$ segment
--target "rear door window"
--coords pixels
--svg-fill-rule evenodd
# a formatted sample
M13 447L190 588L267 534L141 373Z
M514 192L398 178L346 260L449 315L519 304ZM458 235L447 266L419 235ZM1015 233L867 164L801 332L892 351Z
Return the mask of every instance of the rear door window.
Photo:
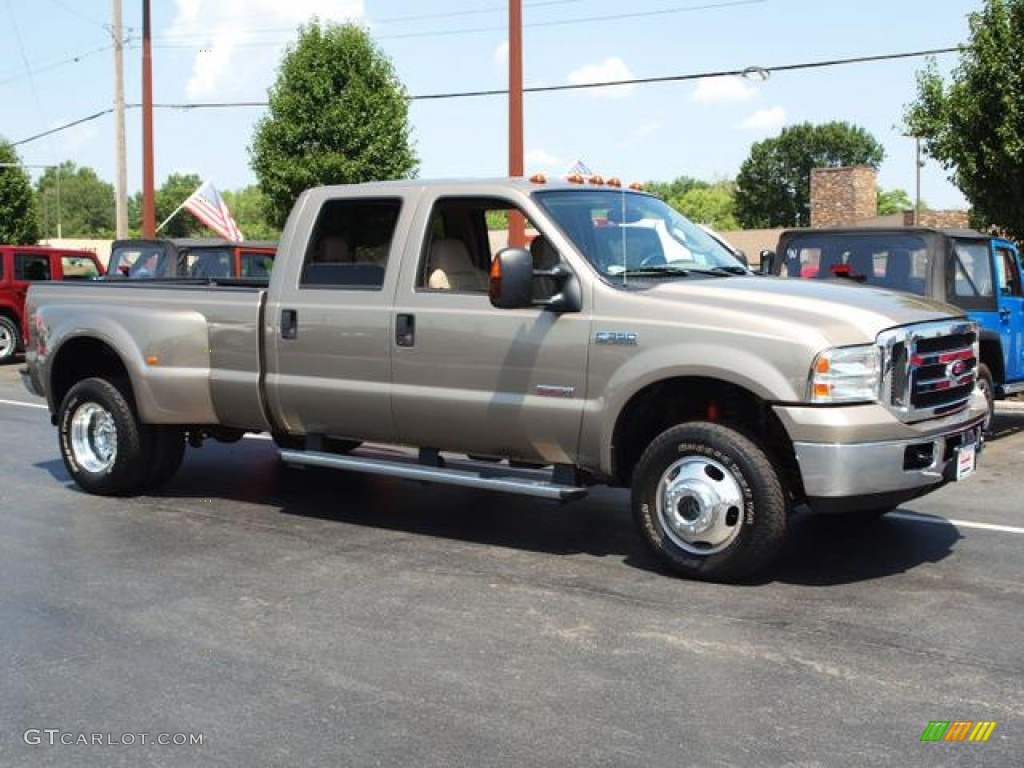
M337 199L327 201L320 211L306 255L300 280L300 288L338 288L368 290L382 290L392 242L401 209L401 199Z
M14 279L21 281L38 281L51 279L50 257L45 254L15 253L14 266Z

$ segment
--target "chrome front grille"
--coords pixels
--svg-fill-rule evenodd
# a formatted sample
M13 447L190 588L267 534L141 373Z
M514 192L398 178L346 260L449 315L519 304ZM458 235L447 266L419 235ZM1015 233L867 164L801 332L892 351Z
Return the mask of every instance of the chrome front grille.
M883 353L883 398L888 406L902 421L913 422L950 414L967 407L976 382L979 353L977 325L970 321L948 321L908 326L884 332L877 338Z

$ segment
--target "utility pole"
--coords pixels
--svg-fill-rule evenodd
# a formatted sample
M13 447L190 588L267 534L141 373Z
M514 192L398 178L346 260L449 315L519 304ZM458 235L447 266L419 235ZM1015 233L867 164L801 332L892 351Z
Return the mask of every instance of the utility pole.
M120 239L126 238L128 233L127 208L127 188L124 87L123 72L123 45L122 0L112 0L112 32L114 49L115 87L114 101L115 113L115 162L116 166L115 183L115 205L116 237Z
M153 114L150 0L143 0L143 50L142 73L143 111L142 119L143 127L143 194L142 237L151 239L155 237L155 212L153 150Z
M915 167L916 172L915 205L913 221L915 226L920 226L921 200L921 169L923 165L921 158L921 140L920 136L914 136L915 140L915 152L916 156Z
M522 69L523 56L522 45L522 15L521 0L509 0L509 176L514 177L524 176L523 105L523 92ZM509 245L515 247L523 247L526 241L525 232L525 222L522 216L515 212L509 215Z

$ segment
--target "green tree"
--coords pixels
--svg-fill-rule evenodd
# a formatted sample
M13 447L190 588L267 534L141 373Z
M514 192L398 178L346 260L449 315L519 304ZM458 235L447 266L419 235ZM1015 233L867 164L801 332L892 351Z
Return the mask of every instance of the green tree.
M1024 238L1024 0L985 0L982 9L969 15L970 43L961 49L960 59L948 86L938 72L933 59L917 77L917 98L905 111L905 132L921 138L924 152L936 160L951 174L951 178L973 207L972 220L998 228L1018 239Z
M715 229L729 230L740 228L735 213L735 195L733 181L722 181L703 187L692 188L674 201L673 205L682 213L693 221L707 225Z
M908 194L905 190L899 188L890 190L884 190L878 186L877 191L877 201L876 208L878 215L882 216L896 214L913 208L913 204Z
M244 237L251 240L278 240L281 232L280 228L272 226L266 220L266 199L257 185L251 185L236 191L224 190L222 196Z
M832 122L819 125L805 123L785 128L778 136L753 144L748 158L744 161L736 181L736 216L743 226L753 228L808 226L810 219L810 174L812 169L864 165L877 168L884 158L884 149L878 141L864 129L845 122Z
M685 176L681 176L671 181L667 182L652 181L644 183L644 189L649 192L658 196L670 204L692 190L706 188L710 186L709 182Z
M321 24L316 20L300 28L298 42L288 49L280 65L276 82L269 91L269 113L258 122L249 149L251 164L267 202L268 224L281 227L300 192L310 187L323 184L351 183L412 177L419 163L410 142L407 94L387 57L375 46L366 30L353 24Z
M42 229L49 236L56 236L58 226L62 236L68 238L111 238L115 227L114 192L113 185L100 179L93 169L85 167L77 167L73 161L64 161L60 166L47 168L36 183L36 192L42 215Z
M37 205L29 175L21 165L21 161L12 145L4 139L0 139L0 243L21 245L37 243L39 236Z

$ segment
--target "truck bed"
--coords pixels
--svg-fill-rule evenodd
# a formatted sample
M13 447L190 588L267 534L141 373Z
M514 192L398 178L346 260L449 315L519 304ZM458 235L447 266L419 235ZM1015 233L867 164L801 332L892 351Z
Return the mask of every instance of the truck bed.
M72 324L86 312L96 320L93 334L108 338L124 356L142 419L153 424L215 424L239 428L270 427L264 410L260 374L263 356L262 325L267 283L244 280L175 280L103 281L35 285L30 297L29 318L36 307L43 307L51 335L75 335ZM45 343L37 351L43 372L47 370Z

